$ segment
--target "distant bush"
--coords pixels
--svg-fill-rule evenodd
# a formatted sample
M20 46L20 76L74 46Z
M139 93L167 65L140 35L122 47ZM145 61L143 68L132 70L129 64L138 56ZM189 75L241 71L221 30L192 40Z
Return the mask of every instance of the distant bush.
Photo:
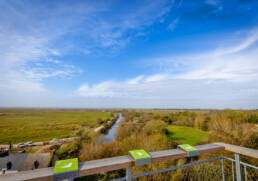
M165 124L166 123L160 120L152 120L148 122L147 122L145 126L144 126L142 131L147 135L156 134L165 134L167 125Z

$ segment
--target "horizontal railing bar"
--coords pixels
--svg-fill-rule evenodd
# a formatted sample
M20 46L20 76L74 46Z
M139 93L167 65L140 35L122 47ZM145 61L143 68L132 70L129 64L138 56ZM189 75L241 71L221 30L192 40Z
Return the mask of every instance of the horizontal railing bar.
M79 163L79 177L111 171L128 168L129 167L135 166L135 161L131 159L128 155L115 157L96 160L88 161ZM53 167L49 168L39 169L18 172L16 173L8 174L0 176L0 181L11 180L13 181L18 180L36 180L40 181L51 180L53 177ZM172 160L179 159L187 157L187 153L180 149L170 149L172 150L167 150L155 152L149 152L152 157L152 163L157 163ZM199 151L200 154L203 154L225 149L229 151L233 150L239 154L238 148L243 149L243 147L237 147L237 146L220 143L214 144L207 144L203 145L195 146ZM256 153L258 151L254 150L245 148L244 149L248 151L243 152L242 150L240 154L241 154L257 158ZM230 146L234 148L235 149L230 149Z
M99 173L106 172L110 171L117 170L130 167L133 165L133 161L129 155L124 156L121 156L103 159L88 161L79 163L79 177L96 174Z
M254 165L253 165L243 162L240 161L240 164L250 167L256 169L258 169L258 167ZM224 156L224 158L233 162L235 162L235 160L229 157Z
M79 163L79 177L91 175L104 172L116 170L123 169L130 167L135 166L135 161L131 159L132 158L128 155L124 156L121 156L103 159L88 161ZM19 172L11 174L7 174L0 177L0 181L11 180L37 180L41 181L48 180L53 178L53 167L43 170L39 169ZM152 157L152 163L156 163L161 162L178 159L187 157L187 153L180 149L170 149L172 150L167 150L155 152L149 152ZM194 146L199 149L200 154L208 153L224 149L224 147L219 145L213 144L206 144L204 145Z
M23 171L11 174L1 175L0 178L1 181L19 181L23 180L38 181L48 181L54 179L52 178L53 174L53 169L52 167L50 168L46 168L31 170L27 171Z
M257 159L258 157L258 150L247 148L239 146L229 144L223 143L213 143L221 146L224 146L226 151L228 151L236 153L247 156L252 157Z
M217 160L223 159L224 158L222 155L221 157L217 157L205 160L198 161L190 163L185 164L183 165L171 167L163 169L156 170L142 173L133 175L132 177L135 179L140 177L152 175L160 173L162 173L175 170L182 168L188 167L190 166L194 166L196 165L205 163L210 162ZM124 178L120 178L109 180L112 181L122 181L126 180L126 177L122 177Z

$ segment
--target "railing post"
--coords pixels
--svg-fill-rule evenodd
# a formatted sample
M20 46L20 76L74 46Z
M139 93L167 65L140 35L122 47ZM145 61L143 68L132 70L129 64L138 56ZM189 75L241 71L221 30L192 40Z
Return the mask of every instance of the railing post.
M247 174L246 169L246 165L244 165L244 169L245 177L245 181L247 181Z
M132 181L132 167L128 167L127 169L126 167L126 181Z
M237 181L242 181L241 171L240 160L240 155L237 153L235 153L235 157L236 169L236 173Z
M224 167L224 157L221 161L222 173L222 180L225 181Z
M234 170L234 162L232 160L232 180L235 181Z

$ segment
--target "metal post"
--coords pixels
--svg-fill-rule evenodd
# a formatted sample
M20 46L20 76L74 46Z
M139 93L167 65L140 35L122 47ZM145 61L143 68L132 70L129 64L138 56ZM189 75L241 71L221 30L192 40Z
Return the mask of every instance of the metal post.
M247 176L246 165L244 165L244 169L245 177L245 181L247 181Z
M236 169L236 173L237 181L242 181L241 171L240 160L240 155L237 153L235 153L235 157Z
M222 173L222 180L225 181L224 168L224 157L221 161Z
M7 169L6 168L2 168L2 175L4 175Z
M234 168L234 162L232 160L232 180L235 181Z
M133 168L130 167L126 168L126 181L132 181L132 169Z

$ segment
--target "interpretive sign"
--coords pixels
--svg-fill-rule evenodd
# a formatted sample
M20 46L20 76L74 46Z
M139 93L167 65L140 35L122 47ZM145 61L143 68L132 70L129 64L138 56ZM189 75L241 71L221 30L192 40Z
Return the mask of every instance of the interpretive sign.
M182 145L178 145L178 148L182 149L188 153L188 156L191 156L189 157L194 156L198 156L199 154L199 150L196 148L188 144L180 144Z
M54 169L54 175L53 179L54 181L65 180L67 179L68 180L78 177L78 158L73 158L75 159L60 160L56 161Z
M141 149L139 150L135 150L129 151L129 155L135 160L135 165L138 166L151 163L151 158L150 154L145 151L146 150Z

